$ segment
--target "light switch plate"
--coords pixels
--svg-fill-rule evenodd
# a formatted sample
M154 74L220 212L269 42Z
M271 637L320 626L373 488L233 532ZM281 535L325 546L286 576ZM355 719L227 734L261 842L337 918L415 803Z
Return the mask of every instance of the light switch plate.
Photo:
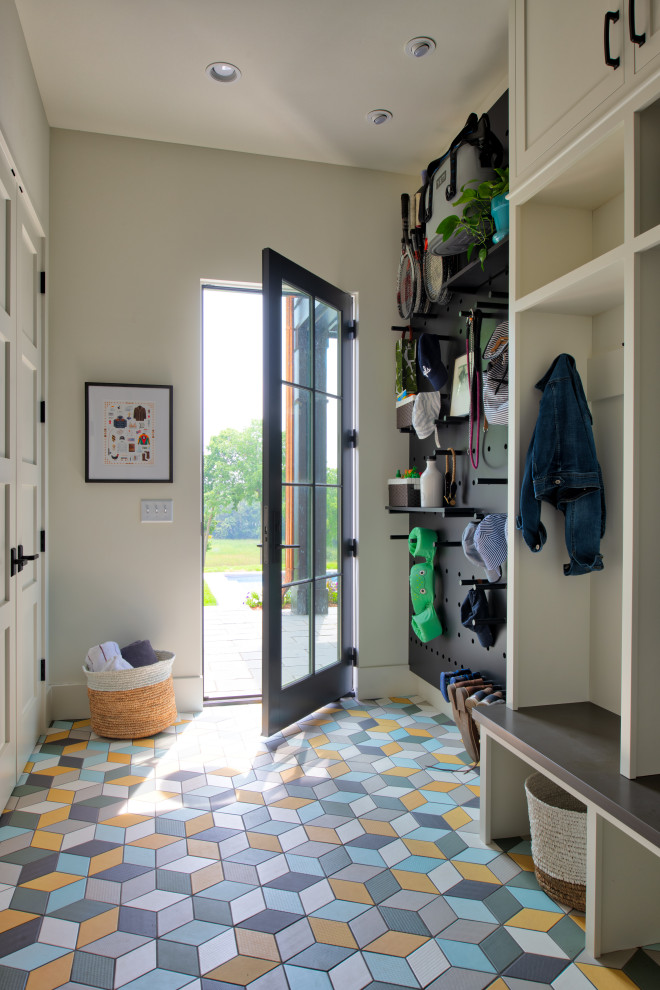
M173 518L173 499L152 499L154 500L141 499L141 522L172 522Z

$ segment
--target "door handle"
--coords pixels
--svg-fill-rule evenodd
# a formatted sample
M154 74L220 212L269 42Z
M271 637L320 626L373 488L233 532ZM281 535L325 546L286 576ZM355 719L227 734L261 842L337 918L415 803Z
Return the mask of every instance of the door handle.
M23 546L19 544L17 549L11 548L10 557L10 576L14 576L17 572L21 572L26 562L38 559L39 554L29 555L23 555Z
M635 0L629 0L629 5L628 9L629 15L629 34L631 42L641 47L645 43L646 35L644 32L639 34L636 31Z
M300 545L292 545L280 544L279 547L281 549L300 549ZM256 545L259 548L263 548L264 544L260 543Z
M604 56L606 64L614 69L618 68L620 64L620 57L612 57L610 49L610 28L611 24L618 22L620 14L618 9L615 11L607 11L604 18Z

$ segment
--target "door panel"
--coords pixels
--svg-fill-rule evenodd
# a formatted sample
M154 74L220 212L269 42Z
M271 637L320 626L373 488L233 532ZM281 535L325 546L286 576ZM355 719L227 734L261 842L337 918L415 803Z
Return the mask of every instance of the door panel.
M17 654L20 669L17 681L17 757L20 770L28 758L39 732L42 719L43 692L40 677L40 660L42 653L42 587L43 559L39 556L43 508L43 442L40 418L41 376L44 324L44 306L40 286L40 272L43 268L43 240L23 204L19 203L18 219L20 231L17 256L17 282L19 291L17 301L18 340L17 411L17 473L16 544L23 547L23 555L39 557L27 562L16 576Z
M16 413L16 324L15 307L16 285L16 183L6 159L0 151L0 388L3 399L0 405L0 546L2 553L0 563L0 801L7 798L17 778L16 735L16 581L10 575L10 551L16 544L16 438L15 431Z
M353 345L348 331L352 315L352 297L268 249L264 253L264 526L264 639L263 692L264 734L270 735L321 705L347 694L352 688L353 611L352 606L354 560L348 554L347 538L353 531L352 500L352 459L346 443L353 426L352 375Z
M23 352L20 373L19 387L20 403L18 428L20 435L20 451L23 464L33 466L37 464L38 419L37 415L39 390L38 383L38 371ZM33 347L29 347L30 352L34 351Z

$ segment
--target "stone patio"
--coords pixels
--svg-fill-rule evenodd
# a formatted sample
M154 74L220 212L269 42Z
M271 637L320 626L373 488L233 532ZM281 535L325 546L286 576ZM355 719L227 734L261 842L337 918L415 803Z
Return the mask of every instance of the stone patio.
M235 697L261 695L262 627L262 610L249 608L243 601L251 590L261 590L261 573L240 574L206 573L204 577L218 604L204 607L204 692L207 697ZM283 682L287 684L307 674L309 657L309 624L307 616L293 614L286 610L282 612L283 634ZM328 614L316 616L316 646L317 670L334 662L337 655L337 609L331 608Z

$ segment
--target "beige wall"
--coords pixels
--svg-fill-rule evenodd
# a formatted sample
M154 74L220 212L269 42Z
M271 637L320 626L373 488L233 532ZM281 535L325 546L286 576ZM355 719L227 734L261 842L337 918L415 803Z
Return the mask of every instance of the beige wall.
M43 228L47 231L48 217L48 181L49 129L16 9L13 0L0 0L0 128L8 145L10 154L18 169L20 178L26 189Z
M393 428L393 323L397 323L394 290L399 244L399 194L416 186L413 177L75 132L53 130L51 144L51 224L49 412L50 492L49 574L50 578L50 670L52 713L56 716L79 715L84 701L81 666L87 647L108 638L123 643L142 636L175 653L179 702L189 704L201 701L200 504L201 420L200 381L200 278L260 282L261 248L269 246L346 290L359 292L359 467L359 636L360 664L374 675L363 683L372 697L385 682L374 668L388 667L387 687L402 690L407 684L407 564L388 534L404 530L405 520L385 513L386 478L407 459L407 442ZM85 380L169 384L174 386L174 485L84 484L84 384ZM174 524L157 526L139 524L140 497L173 497ZM236 328L236 353L228 356L228 374L242 373L246 388L254 387L249 354L240 352L240 327Z

